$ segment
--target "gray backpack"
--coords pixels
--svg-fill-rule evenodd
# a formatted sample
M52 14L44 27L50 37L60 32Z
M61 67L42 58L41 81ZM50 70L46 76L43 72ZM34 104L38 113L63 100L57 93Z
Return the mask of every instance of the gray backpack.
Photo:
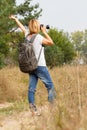
M19 65L20 70L25 73L29 73L30 74L34 72L37 68L38 63L42 49L42 46L41 48L38 59L36 58L33 46L32 42L33 43L35 38L37 34L33 34L32 38L29 40L31 41L27 40L27 36L24 41L24 42L19 44L18 49L19 53L18 57Z

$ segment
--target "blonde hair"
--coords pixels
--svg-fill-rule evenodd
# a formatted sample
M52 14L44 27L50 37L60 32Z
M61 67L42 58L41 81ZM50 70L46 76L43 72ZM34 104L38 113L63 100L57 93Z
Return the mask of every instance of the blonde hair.
M39 21L35 19L31 19L29 22L29 25L28 25L30 33L31 34L36 33L34 34L39 33L40 29L40 25Z

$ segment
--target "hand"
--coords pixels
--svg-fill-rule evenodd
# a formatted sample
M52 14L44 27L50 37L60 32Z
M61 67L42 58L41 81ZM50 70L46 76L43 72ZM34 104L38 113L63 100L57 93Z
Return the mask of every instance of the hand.
M46 27L45 26L41 26L41 30L44 34L46 31Z
M9 16L10 19L14 19L15 21L16 17L13 15Z

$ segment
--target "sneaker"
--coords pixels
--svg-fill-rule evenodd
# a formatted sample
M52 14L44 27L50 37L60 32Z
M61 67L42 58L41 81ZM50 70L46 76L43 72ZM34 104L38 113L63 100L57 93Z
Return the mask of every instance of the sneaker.
M37 111L34 111L34 115L39 116L41 115L41 112L39 110L35 110Z
M36 115L36 116L40 116L41 115L41 111L37 110L36 106L34 104L30 104L30 110L33 116Z

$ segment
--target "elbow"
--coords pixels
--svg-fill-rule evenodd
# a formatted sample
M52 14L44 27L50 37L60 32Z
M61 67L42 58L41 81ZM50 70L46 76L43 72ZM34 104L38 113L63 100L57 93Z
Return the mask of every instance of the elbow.
M54 42L52 42L52 45L54 45Z
M54 43L52 40L50 43L51 46L55 44Z

